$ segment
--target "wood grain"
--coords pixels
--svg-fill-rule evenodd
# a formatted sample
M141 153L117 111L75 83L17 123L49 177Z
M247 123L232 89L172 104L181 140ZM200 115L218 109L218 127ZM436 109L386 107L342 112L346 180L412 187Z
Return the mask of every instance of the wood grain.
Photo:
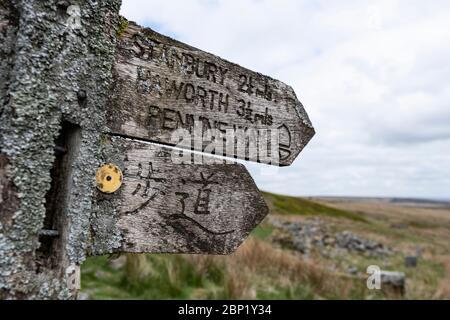
M110 150L105 159L107 163L114 163L120 167L123 172L123 184L115 194L109 195L97 191L94 201L94 207L100 207L100 211L118 207L116 221L109 220L103 227L100 220L105 219L105 214L99 215L98 220L91 223L97 227L93 235L94 246L104 238L110 237L108 226L117 225L121 236L121 245L114 250L118 252L149 253L186 253L227 254L233 252L268 213L268 208L251 177L243 165L235 164L215 164L205 165L175 164L172 159L172 150L158 145L116 137L111 137L108 142ZM107 252L97 252L94 254L103 254Z
M117 52L115 68L115 86L109 107L107 111L108 127L111 133L174 146L178 141L171 136L178 129L185 129L191 133L194 133L194 122L199 122L203 134L208 128L225 135L226 130L243 130L248 133L255 129L258 141L254 146L249 142L252 137L246 137L248 146L240 154L235 150L227 152L226 156L275 165L290 165L314 135L314 129L302 105L298 100L292 88L283 83L230 62L157 33L150 29L144 29L131 22L121 36ZM201 139L202 134L193 137L185 147L194 150L224 154L213 149L204 151L211 139ZM264 150L257 146L267 144L270 150L275 143L264 140L264 130L268 130L276 136L279 146L276 150L277 157L265 156Z

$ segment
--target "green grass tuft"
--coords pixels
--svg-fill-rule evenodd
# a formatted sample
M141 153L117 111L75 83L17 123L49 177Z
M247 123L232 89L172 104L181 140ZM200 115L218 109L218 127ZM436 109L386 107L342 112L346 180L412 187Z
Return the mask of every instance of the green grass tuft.
M264 240L269 238L272 234L275 229L274 228L272 225L262 223L253 230L251 234L252 235L256 238L259 239Z
M88 293L91 298L96 299L183 299L195 298L201 288L204 292L197 298L218 298L223 297L223 289L219 290L219 286L223 287L224 275L224 270L223 265L218 265L217 263L205 261L200 268L184 258L182 255L146 255L147 262L151 270L150 274L139 281L131 281L127 277L124 267L114 268L111 265L111 261L106 257L95 257L87 259L83 266L82 273L82 291Z
M116 34L118 38L121 38L123 34L127 28L129 24L128 19L127 21L124 17L120 16L119 19L119 25Z

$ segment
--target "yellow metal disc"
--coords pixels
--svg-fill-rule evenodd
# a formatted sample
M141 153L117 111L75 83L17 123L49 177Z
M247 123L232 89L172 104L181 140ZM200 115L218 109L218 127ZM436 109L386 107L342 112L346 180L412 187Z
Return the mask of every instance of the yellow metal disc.
M113 164L105 164L98 169L96 173L96 179L97 187L101 192L106 193L113 193L119 189L122 183L123 177L121 170L117 166Z

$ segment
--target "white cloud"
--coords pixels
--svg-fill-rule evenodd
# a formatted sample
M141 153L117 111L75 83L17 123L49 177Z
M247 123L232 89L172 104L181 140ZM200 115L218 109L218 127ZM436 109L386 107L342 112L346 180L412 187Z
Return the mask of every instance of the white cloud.
M122 10L124 16L139 23L254 70L273 76L293 86L316 128L317 134L292 167L278 169L278 174L268 177L261 174L258 165L248 165L261 189L296 195L303 194L434 197L450 198L450 2L443 0L429 1L407 0L356 1L348 0L337 1L257 0L203 0L181 1L154 0L150 1L124 0Z

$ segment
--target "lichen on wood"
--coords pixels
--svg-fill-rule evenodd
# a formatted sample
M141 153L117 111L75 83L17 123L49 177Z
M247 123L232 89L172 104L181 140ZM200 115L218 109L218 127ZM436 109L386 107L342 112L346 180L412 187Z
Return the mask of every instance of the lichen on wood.
M85 259L90 218L92 185L92 173L101 162L101 152L98 147L110 85L118 22L119 0L87 1L11 0L0 4L0 103L1 110L0 129L0 180L2 193L0 203L8 201L8 207L15 210L0 220L0 297L9 299L34 298L54 299L72 297L64 280L66 266L79 264ZM63 263L57 268L52 269L37 265L35 256L40 244L38 236L45 217L45 198L51 183L50 173L55 159L54 142L60 131L62 119L82 127L78 154L72 165L72 189L65 212L58 213L65 222L65 230L61 230L62 254ZM81 101L78 93L83 90L87 95ZM71 16L74 12L79 13L77 17Z

